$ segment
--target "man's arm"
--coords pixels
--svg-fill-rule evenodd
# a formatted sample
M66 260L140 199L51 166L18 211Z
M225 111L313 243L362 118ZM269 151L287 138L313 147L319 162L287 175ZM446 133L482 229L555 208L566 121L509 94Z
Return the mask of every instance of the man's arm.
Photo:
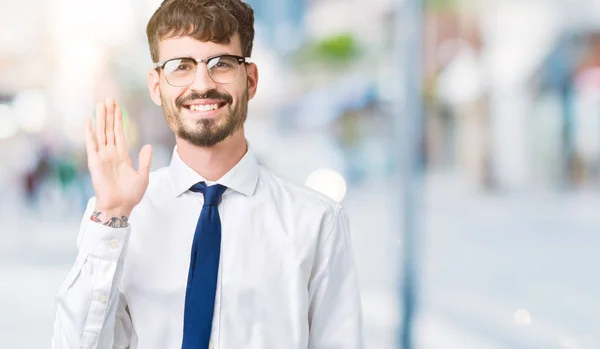
M74 265L61 287L56 298L56 311L51 349L128 349L132 330L131 320L127 312L125 299L119 292L119 285L123 269L123 259L131 228L127 224L123 226L123 219L119 218L102 220L103 214L94 214L95 200L91 199L88 205L81 224L78 240L79 251Z
M342 208L339 205L331 220L324 224L319 243L314 267L309 284L310 307L309 312L309 349L363 349L362 309L347 217Z
M149 170L151 162L151 148L148 144L140 150L138 171L133 168L125 142L121 109L112 98L108 98L103 102L96 103L95 128L88 117L85 122L85 140L88 165L95 193L94 199L89 201L81 226L78 241L79 252L74 265L60 289L56 301L56 315L52 345L52 349L119 349L128 347L131 330L131 322L124 299L119 294L118 288L123 270L124 254L131 229L127 222L131 211L141 201L149 183Z

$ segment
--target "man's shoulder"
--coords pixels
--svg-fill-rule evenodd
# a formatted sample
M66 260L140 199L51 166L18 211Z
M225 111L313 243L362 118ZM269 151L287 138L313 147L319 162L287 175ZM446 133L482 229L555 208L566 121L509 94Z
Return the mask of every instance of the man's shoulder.
M260 173L259 190L261 190L262 194L271 196L276 203L283 204L287 203L295 207L309 207L315 210L324 211L327 213L333 213L339 211L341 207L340 203L321 193L309 187L304 184L298 183L282 176L263 166L260 166Z

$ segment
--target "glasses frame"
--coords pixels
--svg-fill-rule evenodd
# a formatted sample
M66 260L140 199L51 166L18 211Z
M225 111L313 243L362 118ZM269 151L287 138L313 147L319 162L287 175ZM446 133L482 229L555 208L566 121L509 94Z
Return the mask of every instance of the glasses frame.
M211 80L218 84L230 84L235 82L239 77L239 68L242 63L248 64L253 63L252 59L250 57L246 57L230 54L223 54L209 57L205 59L198 60L192 57L179 57L173 58L155 63L155 69L164 71L164 67L171 61L175 60L182 59L190 60L195 62L195 68L194 79L189 83L184 85L176 86L170 83L165 74L165 79L170 86L177 87L183 87L191 85L195 81L195 77L200 63L205 63L207 73ZM238 63L238 71L236 77L233 81L226 83L221 83L214 80L209 71L208 67L208 63L212 60L224 57L230 57L236 59Z

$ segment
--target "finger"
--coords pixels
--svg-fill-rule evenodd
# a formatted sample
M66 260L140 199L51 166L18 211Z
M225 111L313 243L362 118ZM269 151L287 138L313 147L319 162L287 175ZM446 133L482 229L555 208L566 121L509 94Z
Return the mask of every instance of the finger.
M105 104L99 101L96 106L96 116L95 114L96 122L96 128L95 132L96 138L96 142L98 146L98 149L102 149L106 145L105 124L105 117L106 115Z
M88 156L92 153L93 153L97 152L98 148L94 136L92 128L92 121L89 117L85 117L85 140L86 150L88 154Z
M105 100L106 108L106 143L108 147L115 147L114 119L115 109L115 102L113 98L110 97Z
M138 164L138 172L146 177L149 175L151 162L151 156L152 150L151 145L147 144L141 150L139 155Z
M117 104L115 108L115 124L114 128L115 132L115 143L117 150L123 153L127 152L125 141L123 126L122 113L120 106Z

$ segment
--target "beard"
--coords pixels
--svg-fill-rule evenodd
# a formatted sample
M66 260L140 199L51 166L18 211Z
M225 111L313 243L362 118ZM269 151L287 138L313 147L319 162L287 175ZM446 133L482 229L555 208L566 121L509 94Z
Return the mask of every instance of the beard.
M248 95L247 89L240 100L233 106L233 98L228 94L214 90L210 90L203 95L196 92L177 98L174 104L167 100L161 95L163 110L167 122L171 129L175 132L176 136L189 142L194 145L201 147L211 147L223 141L242 128L247 117ZM221 112L225 114L218 117L198 120L192 127L186 125L182 117L185 102L201 98L219 99L226 103Z

